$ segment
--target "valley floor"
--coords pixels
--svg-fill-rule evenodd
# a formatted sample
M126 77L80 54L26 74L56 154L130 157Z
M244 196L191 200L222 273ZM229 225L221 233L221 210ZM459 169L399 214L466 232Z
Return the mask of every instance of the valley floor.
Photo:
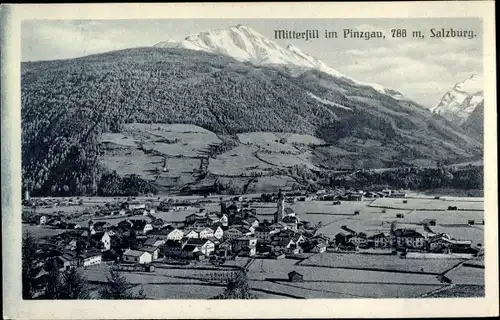
M347 253L332 252L330 248L325 252L317 254L302 254L298 257L278 260L259 258L238 258L216 267L205 261L193 262L184 267L169 265L160 261L155 263L156 269L154 273L136 272L125 272L127 279L139 288L143 288L149 299L209 299L221 293L225 285L223 273L234 273L234 267L246 267L251 287L258 298L296 298L395 298L484 296L484 263L481 257L475 258L483 267L475 267L463 259L405 259L391 254ZM483 198L442 197L438 199L420 194L410 194L403 204L403 199L381 199L366 201L344 201L339 205L332 205L331 201L301 201L285 205L292 208L300 219L319 226L318 232L331 238L343 230L344 226L360 232L388 231L392 221L397 221L398 225L418 226L424 219L436 219L434 229L458 239L471 240L474 246L484 244L484 225L468 225L469 220L479 221L484 219ZM81 207L39 208L38 213L61 211L88 210L115 199L91 197L84 198ZM85 275L97 288L105 283L110 264L103 264L85 268ZM180 223L190 214L197 212L197 207L178 211L166 212L158 211L155 215L170 223ZM28 230L39 239L65 231L47 226L23 224L23 230ZM259 218L271 220L276 208L274 203L252 202L251 207L255 209ZM169 197L175 200L186 199L202 199L214 202L205 204L208 212L218 211L219 195L206 198L198 197ZM90 219L107 221L114 225L121 219L84 216L74 221L84 226ZM303 274L303 282L290 282L287 276L292 270ZM444 284L438 278L439 274L451 279L451 284ZM450 205L457 205L461 211L449 211L445 209ZM165 197L160 196L153 198L136 198L158 202ZM253 195L244 195L248 200ZM402 213L401 218L395 217Z

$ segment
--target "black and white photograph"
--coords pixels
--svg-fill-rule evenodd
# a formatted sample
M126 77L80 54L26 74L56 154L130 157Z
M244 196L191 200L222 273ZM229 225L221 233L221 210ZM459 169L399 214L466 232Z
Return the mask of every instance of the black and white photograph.
M27 19L20 21L20 179L21 253L20 271L22 300L153 300L404 299L485 298L488 245L485 232L489 222L485 204L485 109L497 109L485 99L484 26L481 17L343 18L89 19Z

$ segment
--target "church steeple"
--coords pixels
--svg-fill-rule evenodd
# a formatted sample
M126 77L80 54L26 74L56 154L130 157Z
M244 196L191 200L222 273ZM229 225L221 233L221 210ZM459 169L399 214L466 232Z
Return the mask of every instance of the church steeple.
M284 206L284 196L280 189L278 194L277 201L277 210L274 216L274 221L275 223L281 221L285 217Z

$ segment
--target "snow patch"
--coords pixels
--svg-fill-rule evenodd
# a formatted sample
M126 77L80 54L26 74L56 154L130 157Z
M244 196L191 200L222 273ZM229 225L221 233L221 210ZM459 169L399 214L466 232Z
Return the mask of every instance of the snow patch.
M332 106L346 110L351 111L352 111L352 108L346 107L337 103L324 99L321 98L309 92L306 93L312 98L326 105Z

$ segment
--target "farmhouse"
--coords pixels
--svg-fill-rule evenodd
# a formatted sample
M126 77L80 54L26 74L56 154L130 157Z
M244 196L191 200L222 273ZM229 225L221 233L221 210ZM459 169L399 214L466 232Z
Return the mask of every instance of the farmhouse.
M236 253L237 252L241 250L245 247L249 247L254 250L252 250L253 256L255 253L255 248L257 244L257 238L252 237L248 236L243 236L233 240L233 249Z
M221 240L223 237L223 233L224 235L223 228L222 230L221 226L217 226L217 227L214 232L213 235L213 237L219 240Z
M128 204L128 209L131 210L145 209L146 207L146 205L145 204L138 201L133 201Z
M159 251L160 251L158 247L154 246L145 246L141 248L137 251L149 252L147 253L151 254L153 260L157 260L159 256Z
M102 260L102 253L94 251L90 251L83 254L78 257L78 265L81 266L85 267L93 265L100 264Z
M317 244L310 250L314 253L321 253L326 251L326 245L322 243L319 243Z
M374 247L379 248L387 248L392 246L392 238L390 234L388 233L381 232L373 235L374 245Z
M214 230L213 230L210 228L205 228L197 230L200 239L208 239L212 237L214 237Z
M186 235L185 233L184 237L189 238L199 238L199 233L194 230L189 231Z
M144 243L145 246L150 246L159 247L163 245L166 241L165 239L161 239L157 237L151 237L153 238L148 238Z
M152 261L152 255L148 252L144 251L132 250L127 250L123 255L123 261L127 263L146 264L151 263Z
M167 256L168 257L176 257L181 256L183 247L182 243L178 242L179 241L168 240L161 248L163 255Z
M393 244L395 241L396 247L401 248L423 248L425 245L425 237L419 232L414 229L409 229L406 228L394 230L393 235Z
M185 245L182 249L182 254L181 252L182 257L187 258L194 258L195 254L195 253L200 251L198 247L195 245Z
M184 247L189 246L187 245L192 245L196 246L198 250L196 251L199 251L205 255L208 256L214 252L215 250L215 245L211 240L205 239L187 239L184 243Z
M266 226L256 227L254 234L258 241L264 243L269 243L271 240L272 235L273 235L279 232L279 230L270 228L271 227Z

